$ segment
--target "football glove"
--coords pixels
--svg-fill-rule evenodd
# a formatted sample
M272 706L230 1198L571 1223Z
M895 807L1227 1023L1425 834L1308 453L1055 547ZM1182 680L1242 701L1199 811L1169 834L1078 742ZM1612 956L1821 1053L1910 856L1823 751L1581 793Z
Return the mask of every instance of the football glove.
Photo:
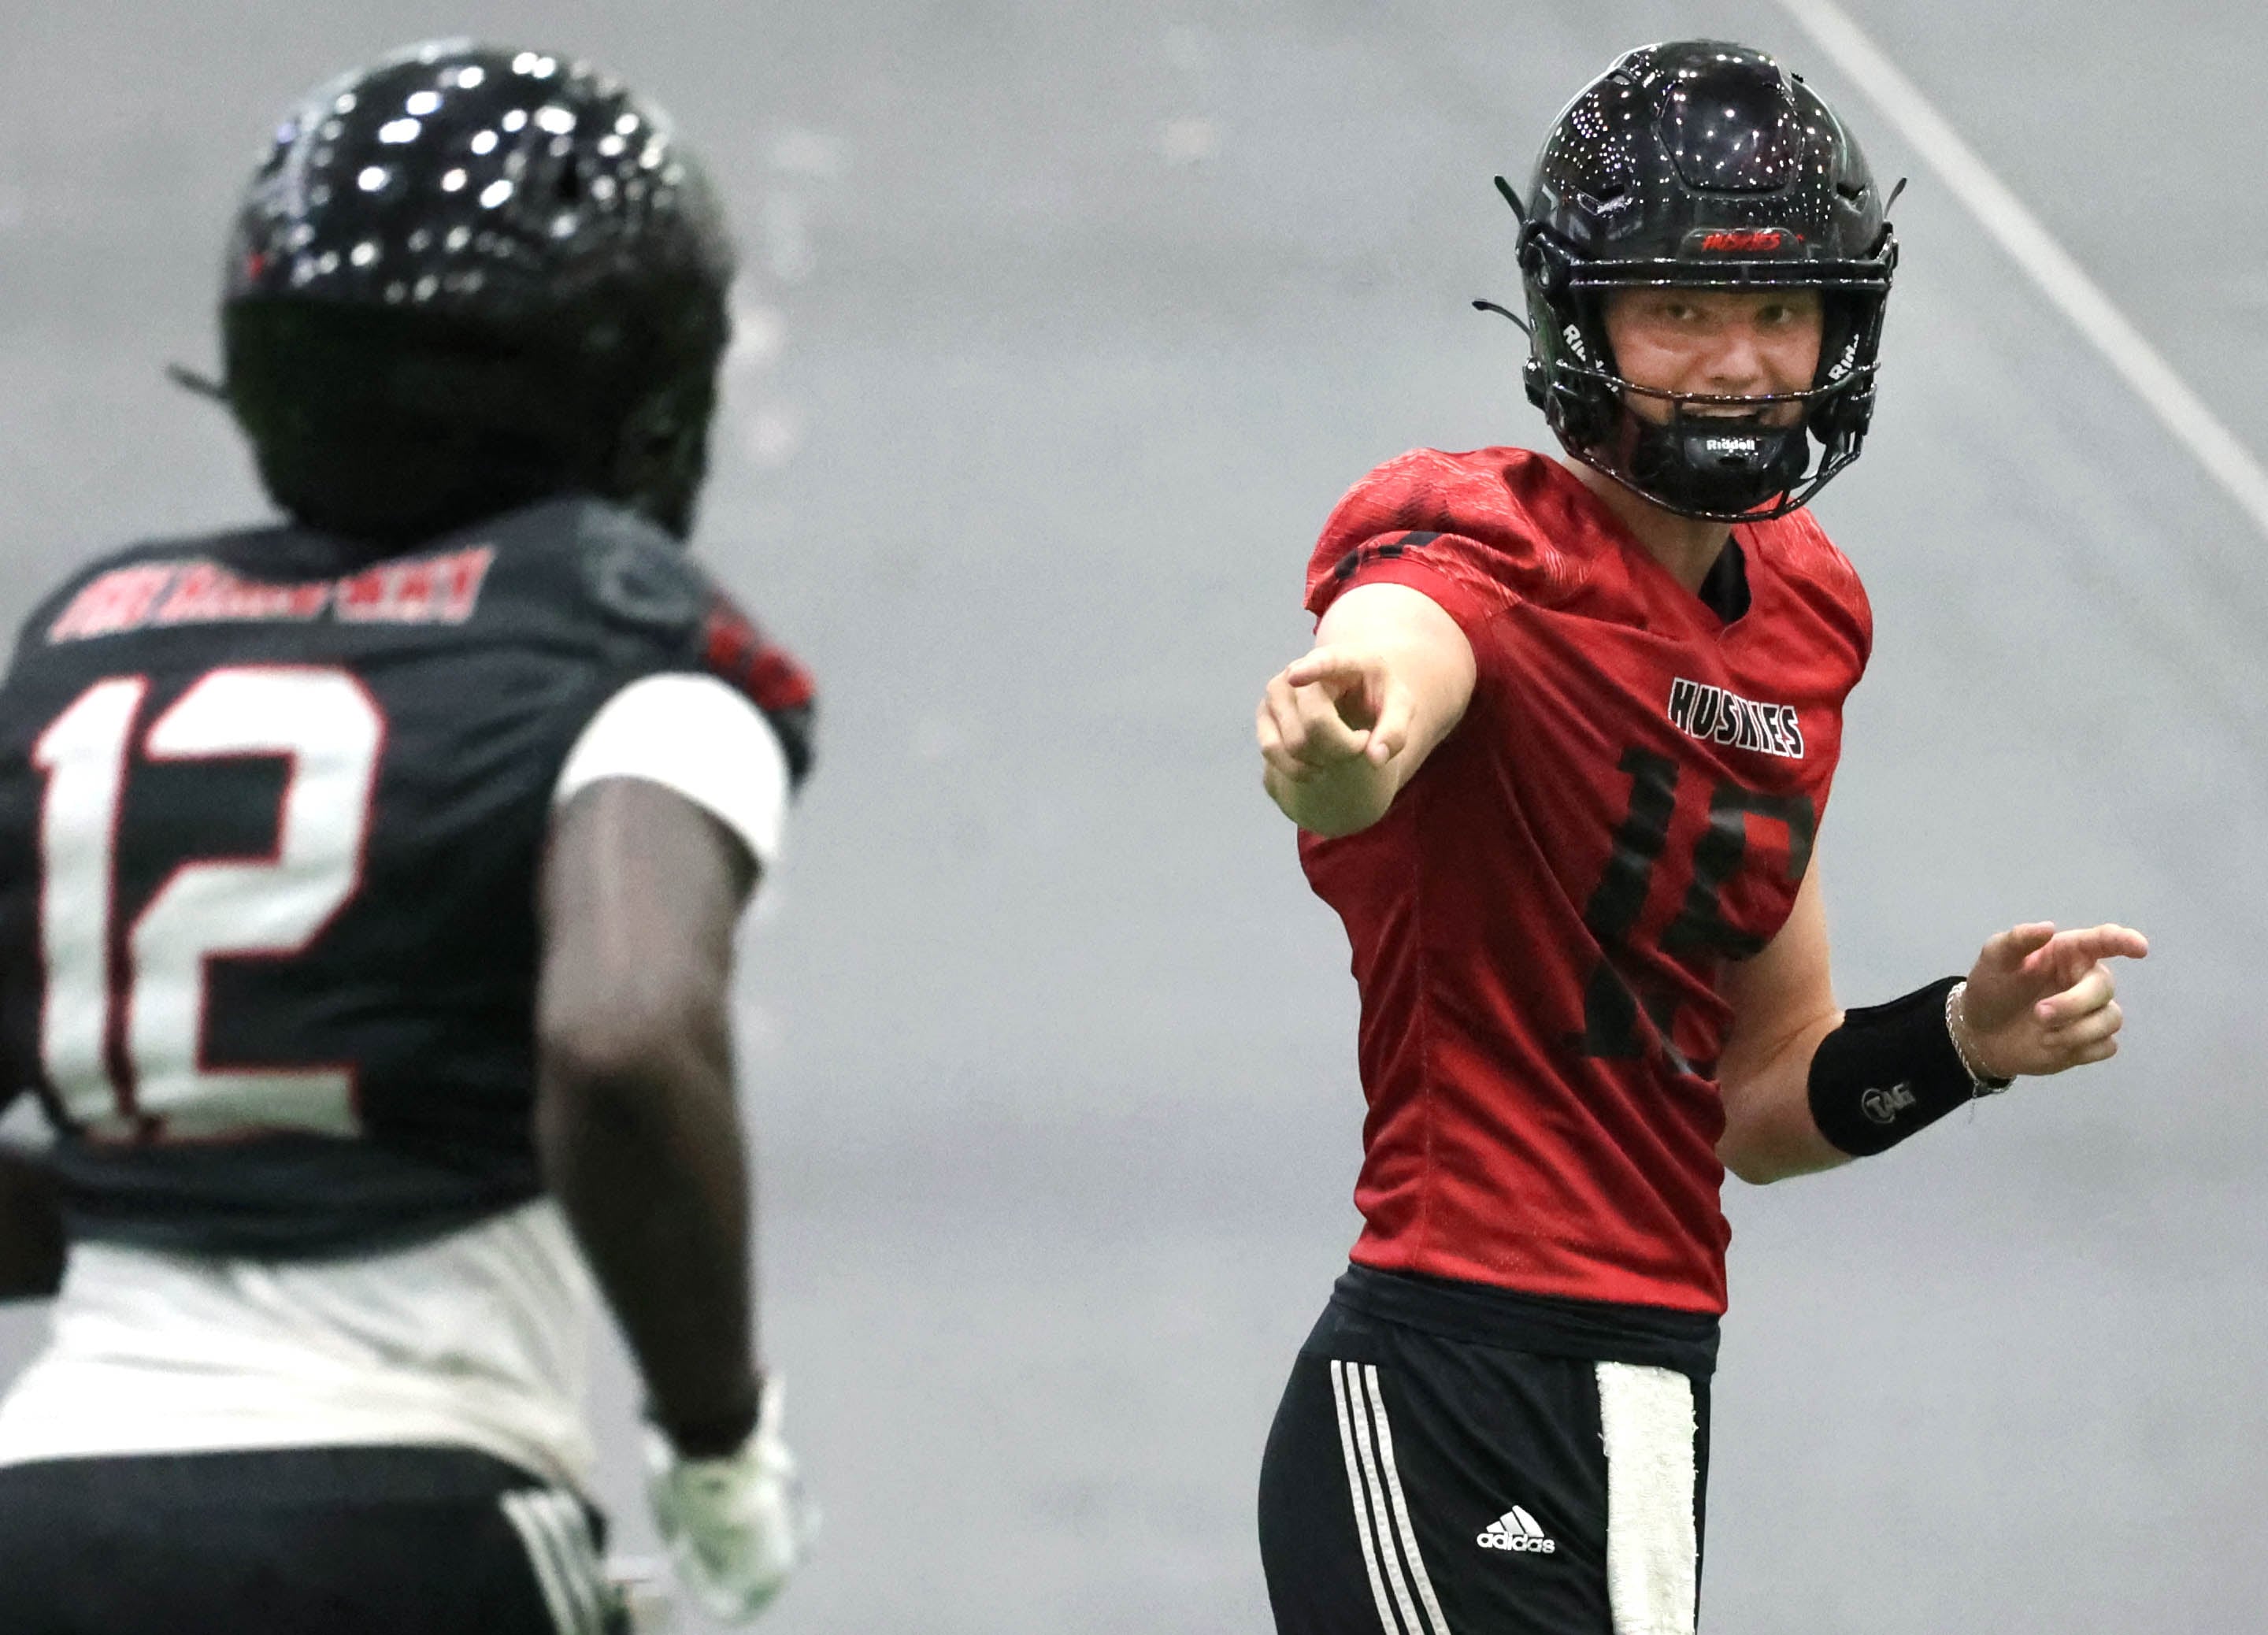
M763 1382L757 1425L738 1451L718 1458L682 1459L663 1432L649 1425L644 1434L649 1498L659 1530L681 1582L710 1615L730 1624L751 1621L775 1597L817 1533L819 1514L803 1491L796 1461L780 1434L782 1390L776 1375Z

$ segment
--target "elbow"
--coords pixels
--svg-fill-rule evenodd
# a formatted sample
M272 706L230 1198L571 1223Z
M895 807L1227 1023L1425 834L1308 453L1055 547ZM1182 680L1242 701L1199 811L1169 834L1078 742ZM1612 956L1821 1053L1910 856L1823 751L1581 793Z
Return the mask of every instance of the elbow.
M1716 1156L1727 1172L1749 1185L1763 1185L1776 1178L1752 1144L1742 1138L1742 1132L1729 1125L1715 1147Z
M1737 1116L1730 1119L1716 1146L1716 1154L1727 1171L1744 1183L1753 1186L1765 1186L1804 1172L1807 1167L1790 1152L1788 1143L1760 1119Z
M1743 1182L1752 1186L1763 1186L1785 1178L1790 1172L1771 1162L1762 1154L1745 1145L1720 1144L1717 1154L1727 1171Z
M1285 777L1270 767L1263 771L1263 787L1282 813L1304 831L1330 840L1359 833L1378 822L1390 807L1395 792L1391 785L1367 784L1352 788L1323 781L1299 782Z
M542 1120L548 1132L597 1129L618 1137L633 1134L679 1096L720 1072L730 1053L722 998L687 991L681 985L623 983L571 1004L547 1003L537 1025Z
M1832 1168L1849 1161L1850 1156L1829 1145L1811 1123L1807 1108L1800 1122L1734 1121L1716 1145L1717 1157L1728 1173L1749 1185L1760 1187Z

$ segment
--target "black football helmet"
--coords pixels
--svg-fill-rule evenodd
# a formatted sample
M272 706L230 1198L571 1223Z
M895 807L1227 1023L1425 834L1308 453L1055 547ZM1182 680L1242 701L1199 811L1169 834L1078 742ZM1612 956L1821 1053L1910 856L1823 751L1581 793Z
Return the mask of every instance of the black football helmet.
M1873 413L1880 333L1897 253L1883 201L1857 143L1823 99L1767 55L1729 43L1702 41L1652 45L1629 53L1569 103L1545 140L1523 202L1499 177L1498 185L1521 220L1518 246L1531 340L1526 388L1569 453L1667 509L1683 515L1731 521L1776 518L1800 507L1857 457ZM1602 317L1609 293L1631 286L1801 287L1822 293L1824 325L1818 371L1809 389L1773 397L1732 398L1668 393L1636 386L1619 374ZM1666 423L1633 413L1633 394L1669 403ZM1768 423L1771 409L1793 401L1802 411L1792 424Z
M284 119L243 197L228 249L222 311L227 400L252 444L264 483L280 505L317 527L384 543L428 535L555 492L585 491L627 504L681 536L689 528L729 325L727 291L734 264L720 206L702 169L659 111L587 64L540 52L438 41L412 47L319 87Z

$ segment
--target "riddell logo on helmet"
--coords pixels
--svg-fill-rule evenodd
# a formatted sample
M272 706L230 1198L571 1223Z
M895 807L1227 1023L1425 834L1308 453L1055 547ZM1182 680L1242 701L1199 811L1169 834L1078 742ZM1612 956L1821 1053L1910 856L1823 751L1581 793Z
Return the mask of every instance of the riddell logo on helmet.
M1774 253L1788 247L1792 235L1780 229L1713 230L1701 232L1695 248L1704 253L1749 254Z

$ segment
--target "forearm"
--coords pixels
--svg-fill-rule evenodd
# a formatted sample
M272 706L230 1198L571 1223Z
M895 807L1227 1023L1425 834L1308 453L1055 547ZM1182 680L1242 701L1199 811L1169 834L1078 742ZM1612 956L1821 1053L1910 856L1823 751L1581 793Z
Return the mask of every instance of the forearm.
M48 1169L24 1155L0 1149L0 1301L52 1297L60 1285L66 1257L58 1189Z
M1743 1111L1743 1134L1731 1144L1749 1179L1767 1180L1819 1166L1805 1154L1866 1157L1886 1152L1978 1098L2007 1087L2008 1079L1988 1079L1965 1033L1962 983L1948 976L1882 1004L1845 1010L1835 1025L1812 1036L1807 1050L1790 1048L1742 1081L1735 1104ZM2115 1013L2045 1046L2049 1051L2097 1060L2117 1022ZM1799 1059L1805 1063L1800 1077L1788 1070ZM2017 1059L2038 1059L2037 1049Z
M750 1271L747 1165L733 1092L728 1042L721 1016L696 1044L626 1061L580 1060L563 1051L549 1058L536 1132L545 1173L637 1360L656 1420L689 1456L730 1451L754 1424L757 1392Z
M1392 762L1381 766L1362 757L1294 779L1273 766L1263 767L1263 786L1282 812L1301 829L1322 836L1333 837L1358 833L1377 822L1389 808L1399 788L1399 777Z
M1840 1013L1829 1013L1808 1020L1768 1049L1738 1062L1728 1060L1721 1084L1727 1120L1717 1149L1720 1161L1740 1179L1757 1186L1850 1163L1852 1155L1831 1145L1820 1131L1810 1106L1808 1076L1818 1045L1840 1024Z
M1418 589L1376 583L1350 589L1323 615L1314 649L1269 681L1256 714L1256 736L1263 763L1263 786L1277 806L1301 829L1323 836L1346 836L1366 829L1384 816L1401 789L1461 719L1474 693L1476 668L1469 640L1447 613Z

